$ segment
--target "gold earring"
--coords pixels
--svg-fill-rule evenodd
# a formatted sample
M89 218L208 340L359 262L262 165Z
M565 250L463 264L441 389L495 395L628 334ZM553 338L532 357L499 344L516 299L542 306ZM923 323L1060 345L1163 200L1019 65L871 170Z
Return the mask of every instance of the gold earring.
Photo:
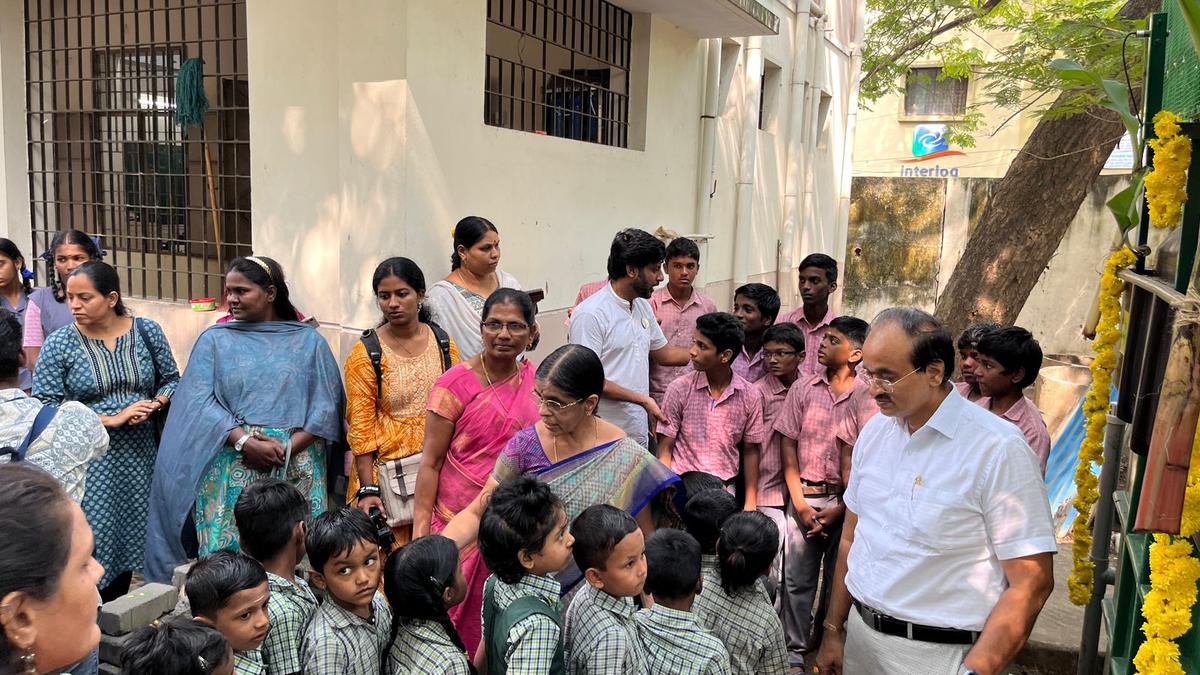
M22 671L23 675L37 675L37 671L35 665L36 656L32 650L24 651L19 660L22 667Z

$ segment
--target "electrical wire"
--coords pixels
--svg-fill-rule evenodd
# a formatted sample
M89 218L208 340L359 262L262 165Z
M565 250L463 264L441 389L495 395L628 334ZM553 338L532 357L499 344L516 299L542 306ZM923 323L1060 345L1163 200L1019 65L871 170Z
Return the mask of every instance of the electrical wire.
M1126 33L1122 41L1121 56L1124 76L1130 100L1136 101L1129 74L1129 68L1126 56L1126 49L1129 38L1137 35L1136 31ZM1133 112L1139 124L1139 128L1145 127L1141 115L1141 104L1134 105Z

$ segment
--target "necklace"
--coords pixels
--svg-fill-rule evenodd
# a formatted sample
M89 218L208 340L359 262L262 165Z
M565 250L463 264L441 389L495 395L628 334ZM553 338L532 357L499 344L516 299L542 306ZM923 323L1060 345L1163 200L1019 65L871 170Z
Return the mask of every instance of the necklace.
M485 377L485 378L489 387L493 386L495 383L490 375L486 365L486 355L480 354L480 360ZM514 364L513 372L502 378L496 381L503 382L513 377L519 370L519 366Z
M396 345L404 354L407 358L412 358L416 355L404 345L402 340L399 336L395 335L390 325L384 327L381 331L385 329L388 331L388 335L392 337ZM427 338L423 329L420 333L420 338Z
M551 438L552 439L551 450L552 455L550 458L553 464L557 464L559 461L557 448L558 436L552 435ZM591 447L594 447L598 436L596 418L593 414L592 419L592 442Z

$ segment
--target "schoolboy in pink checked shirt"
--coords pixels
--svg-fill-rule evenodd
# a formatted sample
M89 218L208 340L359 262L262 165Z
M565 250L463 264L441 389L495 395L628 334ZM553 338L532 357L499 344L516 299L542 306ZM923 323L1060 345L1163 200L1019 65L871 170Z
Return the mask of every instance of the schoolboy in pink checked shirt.
M775 428L782 436L782 462L790 499L789 528L783 576L785 627L791 666L803 665L805 653L815 649L820 641L819 628L810 635L810 626L820 627L824 618L825 602L819 602L815 619L812 612L819 580L824 577L824 588L828 589L837 555L844 507L840 499L846 483L842 474L842 461L838 435L856 437L857 433L848 433L847 426L861 428L878 410L867 383L857 376L856 369L861 360L868 324L854 317L838 317L831 322L816 355L817 359L824 367L819 374L801 378L790 390Z
M664 400L663 413L667 420L658 424L658 458L676 472L701 471L715 475L731 487L741 468L745 486L745 511L756 511L761 442L764 432L762 395L757 388L733 372L731 364L742 343L743 335L740 321L730 313L714 312L698 317L691 355L691 363L695 371L677 379L668 387Z
M1012 326L987 332L978 340L975 378L983 396L976 403L1016 425L1022 432L1031 448L1037 456L1044 477L1051 448L1051 441L1043 416L1033 401L1024 395L1024 390L1036 381L1044 357L1038 341L1024 328Z
M734 297L733 314L741 323L744 333L743 346L736 354L736 358L732 365L734 372L751 383L757 382L765 374L765 364L762 357L763 336L768 328L775 323L781 304L780 297L775 289L767 285L759 283L750 283L736 288Z
M685 237L678 237L667 245L665 268L668 280L666 285L656 290L649 299L651 306L669 345L690 348L694 340L696 321L700 315L717 311L713 300L692 286L700 270L700 252L696 243ZM650 383L649 394L661 408L667 387L677 378L687 372L687 366L661 366L652 361L650 365Z
M787 322L794 323L803 331L806 341L806 351L812 356L801 365L802 376L806 377L821 372L824 368L818 362L815 355L831 322L836 316L829 303L830 296L837 288L838 262L827 254L815 253L805 257L798 266L799 289L802 303L800 307L778 318L779 323Z

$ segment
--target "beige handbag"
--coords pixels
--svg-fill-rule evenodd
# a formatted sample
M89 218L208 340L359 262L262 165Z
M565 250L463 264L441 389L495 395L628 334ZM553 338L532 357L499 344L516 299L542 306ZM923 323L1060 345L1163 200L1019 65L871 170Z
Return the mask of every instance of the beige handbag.
M417 454L397 460L386 461L379 464L378 473L381 498L386 512L389 526L396 527L413 524L416 483L423 453Z

